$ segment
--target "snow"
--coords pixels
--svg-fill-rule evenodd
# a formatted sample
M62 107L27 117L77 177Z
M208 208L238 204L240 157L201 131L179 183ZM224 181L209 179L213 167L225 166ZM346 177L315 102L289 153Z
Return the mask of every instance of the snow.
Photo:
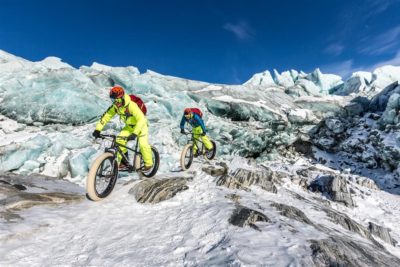
M43 66L50 69L55 70L67 68L69 69L73 69L73 67L66 63L62 62L60 58L54 57L48 57L43 60L39 62L38 63Z
M282 237L288 230L280 230L278 225L272 227L263 223L257 224L266 231L260 232L237 228L228 224L228 220L233 208L230 200L224 198L220 188L215 187L213 179L204 175L196 178L190 185L189 190L183 192L171 200L155 205L142 205L135 202L127 192L130 187L119 185L111 197L101 203L87 202L61 209L55 208L33 208L23 213L24 225L10 225L10 229L1 228L1 234L4 246L0 247L0 254L4 255L0 261L0 265L33 265L50 266L67 264L78 265L141 265L145 266L162 265L166 266L187 265L200 265L255 264L262 262L279 264L302 263L298 255L309 254L305 241L314 234L311 227L299 227L300 233L288 239ZM264 248L269 248L266 254Z
M303 211L312 221L328 225L337 231L344 231L341 227L325 219L323 213L314 209L313 205L309 205L299 201L291 191L313 201L304 191L288 182L277 194L268 193L254 186L251 192L235 191L241 198L241 204L265 213L275 223L256 223L261 232L247 228L239 228L228 224L228 220L234 208L232 201L224 197L230 191L221 187L216 187L214 178L205 174L197 175L189 185L189 189L180 193L172 199L155 205L138 204L127 191L137 182L135 179L127 184L119 183L109 199L99 202L85 201L81 204L64 207L35 207L23 212L24 223L2 225L0 229L2 244L0 251L0 265L13 266L28 265L33 266L76 265L102 266L107 265L151 266L158 265L168 266L187 265L257 265L263 263L276 266L299 265L312 265L311 252L307 244L308 239L322 239L326 237L310 226L299 222L291 222L296 231L288 227L289 220L281 217L277 211L269 207L269 203L275 202L282 203L296 207ZM369 190L370 196L366 199L356 199L358 206L353 210L338 205L334 207L348 214L353 218L365 221L372 221L393 229L392 235L396 238L400 237L397 221L400 215L400 208L396 203L399 197L380 191ZM400 256L400 249L385 245L393 254ZM232 166L243 167L243 160L232 161Z
M203 89L196 91L197 93L204 92L215 91L219 91L223 88L221 86L211 85L208 86Z

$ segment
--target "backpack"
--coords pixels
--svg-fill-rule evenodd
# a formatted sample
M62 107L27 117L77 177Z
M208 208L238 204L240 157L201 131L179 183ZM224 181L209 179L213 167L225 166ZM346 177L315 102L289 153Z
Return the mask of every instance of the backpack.
M190 108L191 111L196 114L200 116L201 119L203 115L203 114L201 110L197 108Z
M135 102L141 110L142 111L145 116L147 112L147 109L144 103L141 98L132 94L128 95L130 96L131 101ZM127 106L125 114L126 113L129 113L128 108Z

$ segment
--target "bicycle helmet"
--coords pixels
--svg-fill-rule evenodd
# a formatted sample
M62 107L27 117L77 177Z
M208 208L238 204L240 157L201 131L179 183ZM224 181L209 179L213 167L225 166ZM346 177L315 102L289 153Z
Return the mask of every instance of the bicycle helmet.
M123 88L120 86L115 86L111 88L110 91L109 96L110 94L110 98L114 99L121 98L123 97L125 93Z

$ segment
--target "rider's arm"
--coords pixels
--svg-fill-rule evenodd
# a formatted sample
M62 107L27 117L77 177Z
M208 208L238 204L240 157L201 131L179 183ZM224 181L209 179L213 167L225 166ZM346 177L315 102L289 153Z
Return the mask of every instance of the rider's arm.
M203 121L200 117L199 115L195 114L194 113L194 118L198 125L200 125L202 129L203 133L206 133L207 131Z
M139 134L146 123L146 119L144 114L143 113L135 103L131 103L128 107L129 111L130 114L135 118L136 122L135 126L133 130L133 134L138 135L140 135Z
M114 105L111 105L107 110L102 116L99 122L98 122L96 126L96 130L101 131L107 123L116 113L116 111Z
M180 128L183 129L184 129L184 128L186 121L185 117L183 115L180 123Z

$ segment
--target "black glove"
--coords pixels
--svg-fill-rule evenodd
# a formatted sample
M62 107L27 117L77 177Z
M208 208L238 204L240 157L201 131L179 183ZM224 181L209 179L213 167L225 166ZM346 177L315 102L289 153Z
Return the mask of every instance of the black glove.
M132 134L126 139L129 141L131 141L136 140L137 136L136 134Z
M206 132L204 132L200 135L205 136L206 136Z
M99 138L100 138L100 131L99 130L95 130L92 134L92 136L96 138L96 139Z
M184 129L181 129L181 134L185 134L186 133Z

